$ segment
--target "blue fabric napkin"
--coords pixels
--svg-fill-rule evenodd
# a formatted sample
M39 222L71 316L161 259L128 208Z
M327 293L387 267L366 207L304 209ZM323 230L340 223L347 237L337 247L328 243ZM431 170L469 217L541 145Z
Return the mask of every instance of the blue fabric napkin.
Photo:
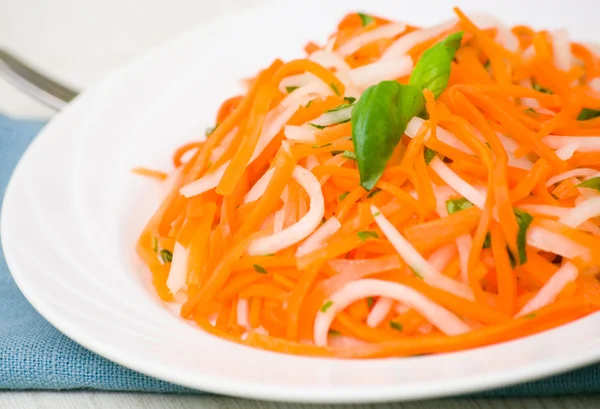
M41 389L52 390L85 389L121 391L166 392L189 392L200 393L145 376L117 365L87 350L60 333L39 315L25 299L13 281L6 264L0 242L0 389ZM566 394L600 393L600 365L595 365L548 379L482 393L475 396L542 396ZM12 120L0 115L0 202L3 197L8 180L16 164L28 145L43 126L41 122Z

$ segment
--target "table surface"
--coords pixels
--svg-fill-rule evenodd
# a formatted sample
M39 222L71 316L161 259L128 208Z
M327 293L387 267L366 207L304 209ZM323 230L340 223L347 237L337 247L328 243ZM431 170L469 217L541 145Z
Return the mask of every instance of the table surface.
M43 0L1 0L0 5L0 45L16 52L28 61L58 79L81 89L86 87L123 63L164 39L195 24L223 15L235 8L250 7L265 0L221 0L217 2L208 0L145 0L141 9L138 0ZM87 392L0 392L0 409L47 409L146 408L150 409L227 408L249 409L254 408L325 408L329 405L287 405L212 396L198 396ZM359 405L354 408L410 408L414 409L503 408L585 408L597 405L598 397L566 397L535 399L454 399L382 405ZM0 78L0 112L17 117L49 118L55 113L50 109L33 101Z

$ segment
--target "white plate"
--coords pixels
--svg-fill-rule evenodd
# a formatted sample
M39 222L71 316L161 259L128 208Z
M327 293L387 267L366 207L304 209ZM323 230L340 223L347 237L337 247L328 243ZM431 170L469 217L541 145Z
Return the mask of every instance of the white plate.
M420 24L432 24L452 15L446 0L413 2L405 9L402 2L345 0L341 2L308 0L261 9L244 16L239 16L204 25L163 45L113 75L81 97L47 126L26 153L10 181L2 213L2 237L6 258L17 283L33 306L62 332L89 349L124 366L170 382L207 391L260 399L314 402L366 402L422 398L471 392L521 382L574 368L600 359L600 315L592 316L552 331L505 344L463 352L429 357L351 361L297 357L261 351L230 343L206 334L176 316L161 304L147 284L148 278L134 255L134 241L145 221L159 201L160 189L153 183L131 175L128 170L140 164L167 169L172 148L187 140L198 137L212 121L219 102L236 91L237 80L255 72L277 56L289 58L301 55L301 48L308 39L323 40L347 10L363 9ZM576 37L591 38L599 32L588 17L600 8L594 0L576 7L569 1L543 7L541 2L516 0L490 3L485 9L510 23L529 21L544 27L569 26ZM480 6L480 1L462 1L468 11Z

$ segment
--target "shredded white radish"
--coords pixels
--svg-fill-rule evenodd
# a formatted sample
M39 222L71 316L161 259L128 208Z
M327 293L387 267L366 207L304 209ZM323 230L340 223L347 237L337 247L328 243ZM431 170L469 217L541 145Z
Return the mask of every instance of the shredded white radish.
M567 29L561 29L555 30L552 34L553 39L552 39L554 63L557 68L563 71L569 71L572 66L573 57L571 51L571 45L569 35Z
M531 213L552 216L562 218L560 217L564 217L571 212L574 208L571 207L570 208L550 205L526 204L520 206L520 208ZM596 235L600 235L600 227L588 221L582 223L578 228Z
M302 74L292 75L282 79L279 85L280 92L286 93L288 88L301 88L317 83L322 83L317 76L311 73L304 73Z
M251 242L247 250L250 255L262 255L276 252L297 243L305 238L315 230L320 224L324 214L324 199L319 182L312 173L300 166L295 166L292 177L304 188L310 199L310 206L308 212L296 223L286 228L279 232L269 236L259 238Z
M171 266L169 272L166 284L172 294L176 294L181 289L185 286L185 284L187 273L187 263L189 252L183 245L176 241L173 249Z
M530 226L527 232L527 244L540 250L557 254L568 259L573 259L579 257L586 257L589 253L589 249L582 245L562 235L538 226Z
M470 253L472 246L472 238L470 234L465 234L456 238L455 242L458 250L460 265L461 277L462 283L469 283L468 274L468 262Z
M597 170L589 168L578 168L558 174L551 178L546 182L546 186L550 186L562 181L568 179L575 177L581 177L590 176L598 172Z
M381 60L353 69L350 73L350 77L353 84L358 87L364 89L372 85L380 82L384 80L390 80L405 76L411 73L413 66L413 62L411 58L407 56L389 60Z
M237 315L238 325L242 328L250 330L249 317L249 306L248 299L238 299L237 306Z
M577 149L579 148L579 144L575 143L571 143L569 144L563 145L563 146L555 151L556 155L561 159L563 160L567 160L571 158Z
M546 306L554 301L567 284L575 280L578 275L578 268L572 264L567 262L551 277L531 300L516 314L516 317L523 316Z
M583 223L589 219L595 217L600 216L600 197L596 197L587 200L577 205L576 207L569 211L569 213L559 219L559 223L560 222L572 228L576 228Z
M362 279L347 284L331 296L318 313L314 322L314 341L317 346L323 347L327 345L329 328L336 315L352 303L358 300L374 296L387 297L405 304L416 310L441 331L448 335L457 335L469 332L471 328L450 311L432 301L410 287L400 284L382 280L372 279Z
M520 100L522 105L528 107L534 108L538 108L540 106L538 100L534 98L521 98ZM532 83L530 79L524 79L520 81L520 85L523 87L528 88L532 88Z
M345 43L336 50L336 53L344 57L348 56L354 53L364 46L379 40L392 38L402 33L406 30L406 25L401 23L390 23L371 30L353 38Z
M336 272L340 273L355 274L360 272L367 275L375 273L401 269L402 264L398 256L393 255L370 259L351 260L339 259L329 260L328 263Z
M497 33L495 40L509 50L515 52L519 50L520 46L518 38L512 33L510 29L506 26L497 18L489 14L479 13L469 14L469 18L481 29L492 28L497 28Z
M386 317L389 312L391 311L394 301L393 299L385 297L380 297L374 305L371 310L367 318L366 323L369 327L374 328L378 326Z
M311 99L319 97L324 98L330 95L333 95L333 90L321 80L316 77L315 81L304 86L299 87L289 94L281 101L279 110L282 111L287 108L294 107L298 107L307 103Z
M438 140L465 153L472 154L473 152L464 144L459 140L450 132L438 126L436 129L436 136ZM422 118L414 117L409 122L405 130L405 134L411 138L414 138L425 122ZM430 132L428 131L425 137L426 140L430 137Z
M298 246L296 253L296 257L301 257L314 251L324 245L325 241L340 229L341 224L336 217L331 217L308 237L305 241Z
M303 126L285 125L284 130L284 134L287 139L292 141L296 141L310 144L314 144L316 142L315 129L308 126Z
M430 166L438 175L445 182L453 189L472 203L478 208L483 209L486 199L484 195L471 185L466 182L437 157L436 157L430 162Z
M315 168L315 167L320 165L320 163L318 159L317 159L315 155L310 155L306 157L306 163L305 168L310 171Z
M341 155L337 155L330 158L325 161L324 165L329 166L335 166L339 167L341 166L349 160L345 158ZM328 181L331 176L330 174L325 174L327 175L323 175L319 180L319 184L323 185Z
M344 59L334 52L325 50L318 50L309 55L309 60L313 61L321 65L326 68L334 68L336 71L336 75L341 82L346 86L350 85L350 79L349 75L351 68Z
M600 77L597 77L590 80L588 84L590 88L596 92L600 92Z
M270 167L252 187L247 193L244 198L244 204L258 200L264 193L273 175L275 169Z
M327 126L340 123L347 122L351 119L351 113L355 105L350 105L343 108L330 111L324 113L317 118L308 122L313 125L323 126Z
M450 187L446 186L438 186L433 183L433 189L436 201L436 211L440 217L444 217L448 215L446 206L446 202L453 196L454 192Z
M437 249L429 256L428 261L432 266L434 268L439 271L444 270L456 253L456 248L455 244L451 243Z
M206 174L197 180L188 184L184 186L180 189L180 193L187 198L195 196L201 194L214 188L218 185L221 179L225 172L228 162L222 165L218 168L213 171Z
M549 135L543 139L543 142L550 147L554 149L559 149L565 146L570 145L577 145L576 150L579 152L588 152L600 150L600 136L567 136Z
M348 336L341 335L329 336L329 345L335 348L340 348L344 349L349 348L360 348L364 346L370 344L357 338Z
M472 291L468 287L461 283L457 282L442 274L438 271L429 263L423 257L399 232L380 211L377 207L370 205L371 212L377 224L387 238L398 253L410 267L422 277L425 282L434 287L442 289L464 298L473 299Z
M454 19L426 29L417 30L406 34L402 36L388 47L381 57L381 60L392 60L404 56L416 45L433 38L451 29L456 24L456 20Z

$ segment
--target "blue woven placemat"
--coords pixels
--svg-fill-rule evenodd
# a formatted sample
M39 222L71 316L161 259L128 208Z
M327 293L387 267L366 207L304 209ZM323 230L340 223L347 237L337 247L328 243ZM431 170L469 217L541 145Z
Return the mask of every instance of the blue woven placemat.
M182 392L200 393L145 376L117 365L87 350L60 333L39 315L24 298L15 284L6 265L0 242L0 389L38 389L53 390L86 389L118 391L163 392L175 393ZM592 393L600 393L600 364L543 380L485 392L476 396L541 396ZM16 164L28 145L43 126L41 122L12 120L0 115L0 200L2 200L8 180Z

